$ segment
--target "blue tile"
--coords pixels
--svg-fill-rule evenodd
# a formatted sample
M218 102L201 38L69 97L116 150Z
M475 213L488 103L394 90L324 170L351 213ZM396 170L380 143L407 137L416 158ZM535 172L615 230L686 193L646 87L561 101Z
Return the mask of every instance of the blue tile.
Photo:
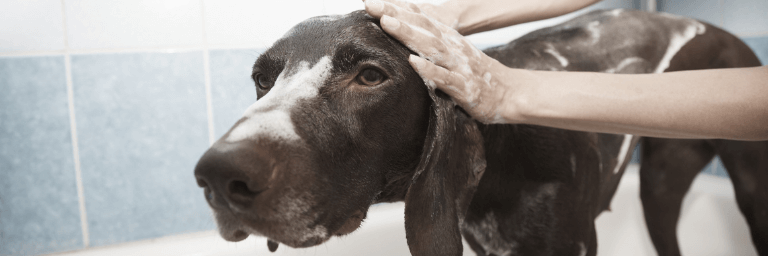
M723 27L728 31L738 35L759 34L764 34L768 33L768 1L764 0L724 0L723 11Z
M713 158L705 167L704 166L700 172L706 174L714 175L715 172L713 168L714 160Z
M714 175L728 178L729 176L727 173L727 171L719 157L716 157L713 161L713 173Z
M630 162L632 164L639 164L641 161L641 144L638 144L635 148L632 154L632 155Z
M719 0L699 0L695 1L685 0L659 0L657 3L657 7L659 11L690 17L707 22L718 27L722 26L721 21L721 8Z
M646 10L648 5L648 0L637 0L633 1L633 8L635 9L642 10Z
M33 255L52 252L77 249L83 247L70 129L65 72L64 57L51 57L0 58L0 125L0 255Z
M241 117L246 108L256 101L256 92L254 82L250 79L253 64L263 50L249 49L240 49L236 50L218 50L210 51L211 90L214 122L214 127L215 135L217 139L227 132Z
M763 65L768 65L768 37L756 37L754 38L741 38L755 53L761 61Z
M215 228L211 214L193 177L193 169L197 160L208 147L207 124L202 52L149 53L78 55L72 57L72 74L84 189L91 245L98 246Z
M593 5L593 8L600 9L616 9L614 8L630 9L635 8L635 5L633 0L603 0Z
M728 178L729 177L726 170L719 157L715 157L702 170L701 173L712 175L724 177Z

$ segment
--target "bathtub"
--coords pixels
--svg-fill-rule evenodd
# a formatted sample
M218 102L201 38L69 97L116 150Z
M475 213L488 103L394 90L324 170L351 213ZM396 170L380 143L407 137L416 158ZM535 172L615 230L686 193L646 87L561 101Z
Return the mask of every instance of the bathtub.
M334 238L323 244L312 248L296 249L281 245L275 253L268 252L265 238L252 237L237 243L227 242L220 238L216 232L212 231L161 238L53 255L80 256L112 255L110 256L135 255L153 256L158 255L202 256L305 255L318 256L331 255L335 256L356 255L410 255L407 246L403 221L403 203L372 205L367 218L360 229L345 237ZM746 256L757 255L751 243L748 228L735 203L732 187L728 179L709 175L698 175L690 191L684 200L678 232L682 254L700 256L732 255ZM638 166L632 164L621 182L611 205L612 211L601 213L596 222L598 233L598 255L642 256L656 255L645 227L638 191L639 179L637 173ZM465 243L464 255L475 255Z

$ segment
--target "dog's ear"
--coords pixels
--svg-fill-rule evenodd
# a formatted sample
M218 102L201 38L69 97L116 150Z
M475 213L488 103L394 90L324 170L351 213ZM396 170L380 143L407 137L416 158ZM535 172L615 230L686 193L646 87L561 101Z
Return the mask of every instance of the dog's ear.
M483 145L483 139L475 121L456 108L454 102L444 93L430 89L429 93L433 102L429 126L421 158L405 198L405 215L406 237L412 255L422 256L427 255L461 255L463 251L460 227L472 197L486 166Z

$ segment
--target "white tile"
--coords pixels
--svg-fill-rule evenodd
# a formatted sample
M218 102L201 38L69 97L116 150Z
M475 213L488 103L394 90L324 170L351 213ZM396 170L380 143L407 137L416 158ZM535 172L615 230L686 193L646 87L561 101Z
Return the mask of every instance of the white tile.
M323 0L325 14L331 15L332 14L345 14L349 13L353 11L360 10L364 9L364 3L360 0ZM417 3L421 3L440 4L448 0L404 0L402 1Z
M768 33L768 0L724 0L723 7L723 27L728 31L741 36L745 36L764 35Z
M364 3L359 0L323 0L323 6L325 15L346 14L358 10L364 9Z
M98 49L146 47L185 47L202 45L202 14L200 1L186 0L116 0L112 1L92 0L65 0L66 21L69 47L73 49Z
M4 0L0 2L0 52L25 51L52 51L64 49L64 41L62 12L60 0Z
M215 47L228 46L245 46L257 48L268 47L296 24L310 17L324 15L323 6L323 1L315 0L294 0L290 1L262 0L251 1L241 0L204 0L205 16L205 26L208 44Z

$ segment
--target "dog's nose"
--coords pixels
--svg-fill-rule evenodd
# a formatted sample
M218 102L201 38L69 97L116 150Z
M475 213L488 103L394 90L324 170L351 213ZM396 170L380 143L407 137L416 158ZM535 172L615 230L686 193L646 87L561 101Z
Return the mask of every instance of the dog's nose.
M271 168L263 164L264 157L260 157L254 152L250 152L246 149L235 146L226 151L212 147L200 158L195 169L195 175L198 185L204 189L204 194L206 199L212 206L221 208L232 207L243 209L251 207L255 199L258 195L269 187L268 180L271 175Z

